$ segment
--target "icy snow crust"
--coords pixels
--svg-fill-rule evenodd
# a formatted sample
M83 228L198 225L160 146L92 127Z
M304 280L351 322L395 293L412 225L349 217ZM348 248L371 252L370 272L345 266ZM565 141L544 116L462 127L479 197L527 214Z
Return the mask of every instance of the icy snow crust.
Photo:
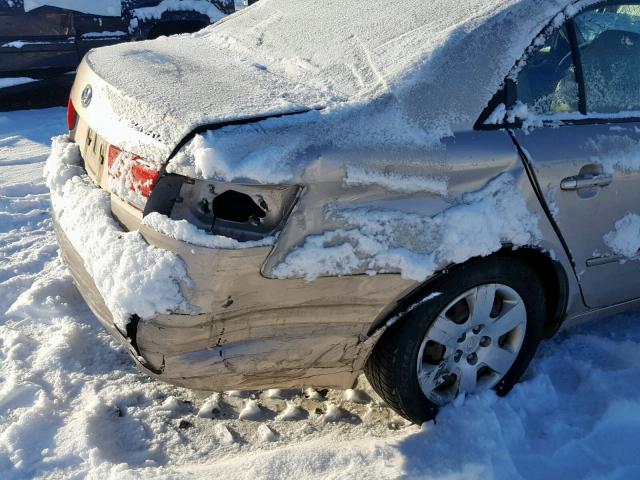
M459 263L476 256L485 256L499 250L505 241L516 246L536 244L541 237L537 216L529 212L513 176L509 174L503 174L478 191L463 195L459 202L434 217L430 217L385 210L375 210L364 208L343 208L328 212L327 216L345 224L345 228L307 237L303 245L295 249L272 272L277 278L304 277L309 281L324 275L344 275L359 271L378 272L400 272L404 278L423 281L434 273L438 267L454 263Z
M180 292L180 282L190 283L184 263L172 253L148 245L138 232L125 232L116 224L111 214L109 194L93 185L82 169L79 148L64 135L53 139L52 150L45 167L45 174L59 222L68 238L83 259L85 267L93 279L100 293L113 315L115 323L124 333L130 316L135 313L144 320L163 313L190 313L194 308L189 305Z
M438 177L405 176L392 173L385 173L369 169L368 170L355 166L348 165L345 181L345 185L350 186L359 186L378 185L389 191L405 193L434 193L443 196L447 196L448 182L446 178Z
M472 0L450 1L394 0L368 1L265 0L195 34L113 46L91 51L86 63L106 82L98 88L105 101L96 104L92 125L112 142L137 153L163 161L177 144L197 126L233 120L323 108L324 121L356 132L341 141L394 137L401 130L421 130L423 142L431 143L456 131L471 126L530 43L550 20L570 4L572 0ZM318 135L306 141L308 147L329 144L342 137ZM145 152L131 135L131 131L143 132L151 143ZM369 126L365 119L376 115L387 121ZM316 115L302 116L315 123Z

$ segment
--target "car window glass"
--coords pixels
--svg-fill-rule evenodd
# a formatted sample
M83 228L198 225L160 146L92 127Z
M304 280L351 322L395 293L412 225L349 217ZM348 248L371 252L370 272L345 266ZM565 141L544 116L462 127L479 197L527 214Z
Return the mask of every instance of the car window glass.
M526 59L526 65L518 75L517 84L517 91L518 99L537 115L550 115L563 112L573 112L579 110L579 91L575 75L571 49L565 28L556 31L537 49Z
M575 18L585 85L585 94L588 113L616 113L626 111L640 111L640 5L618 5L600 8L582 13Z

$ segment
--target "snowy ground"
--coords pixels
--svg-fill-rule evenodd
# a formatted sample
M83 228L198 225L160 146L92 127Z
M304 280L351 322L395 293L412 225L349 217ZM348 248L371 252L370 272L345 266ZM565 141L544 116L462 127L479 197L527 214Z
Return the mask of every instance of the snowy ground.
M461 401L441 412L437 425L411 426L380 404L365 383L355 392L273 391L213 396L160 384L134 371L126 353L111 340L82 301L58 255L49 212L49 198L41 174L52 136L64 130L65 112L61 109L0 114L0 479L61 478L384 478L407 477L448 479L473 478L535 479L640 478L640 317L629 315L566 331L544 346L522 384L505 400L488 393Z

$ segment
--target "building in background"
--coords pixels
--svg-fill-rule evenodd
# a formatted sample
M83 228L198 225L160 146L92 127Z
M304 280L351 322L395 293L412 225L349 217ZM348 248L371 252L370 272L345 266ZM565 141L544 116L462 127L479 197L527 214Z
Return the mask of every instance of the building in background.
M152 39L162 35L194 32L236 11L236 0L136 0L0 0L0 110L16 109L16 102L22 107L34 107L65 103L75 70L85 53L90 49L126 41ZM244 0L239 7L249 6L254 0Z

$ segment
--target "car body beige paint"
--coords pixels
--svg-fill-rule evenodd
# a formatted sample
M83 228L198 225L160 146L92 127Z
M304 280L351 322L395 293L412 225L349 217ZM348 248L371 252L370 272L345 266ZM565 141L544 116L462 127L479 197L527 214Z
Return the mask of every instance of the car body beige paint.
M128 230L138 229L150 244L172 251L184 261L193 283L181 287L186 298L200 309L199 315L163 315L138 323L134 339L114 326L109 312L65 234L57 227L61 250L85 299L107 329L123 343L143 371L174 384L205 390L250 389L299 386L348 387L354 383L375 343L385 331L385 322L420 284L394 273L369 276L361 272L341 277L322 277L312 281L272 278L273 269L309 236L341 227L324 215L328 205L368 207L434 216L453 206L459 195L480 189L503 172L513 175L531 213L537 216L541 237L529 247L554 262L566 281L566 303L560 313L564 324L600 317L639 305L635 301L591 311L585 306L575 270L584 266L574 266L544 206L528 165L521 156L507 130L475 131L471 125L444 139L438 148L394 150L325 148L299 160L306 166L300 180L305 187L275 246L240 250L207 249L171 239L141 224L142 213L112 195L112 212ZM377 185L347 186L344 180L349 163L365 158L385 172L405 176L420 174L448 179L448 194L394 192ZM98 87L103 81L83 61L70 96L81 118L75 132L75 140L83 149L90 125L99 124L100 98L88 109L81 106L81 93L88 83ZM145 142L154 143L154 138L132 130L140 138L140 153L145 151ZM279 135L278 127L260 129L266 135ZM439 264L434 279L453 265ZM153 160L167 161L170 148L164 147L167 157ZM106 176L97 180L104 189ZM87 169L95 179L101 176ZM160 151L155 144L149 151Z
M385 329L384 323L406 296L419 286L419 282L403 279L399 274L357 275L319 278L312 282L301 279L272 279L266 273L288 249L295 248L306 235L333 227L323 223L323 209L329 201L355 205L388 205L433 216L452 205L438 195L394 195L378 187L346 187L343 181L345 172L344 161L336 156L325 155L309 168L308 186L275 247L262 247L238 250L204 248L170 238L141 223L142 213L112 194L112 212L127 229L138 229L149 244L174 252L184 261L192 284L180 286L185 298L199 309L200 315L160 315L151 320L138 322L134 349L130 338L114 326L110 314L76 252L61 230L57 227L62 252L84 297L102 323L129 351L142 371L173 384L209 391L307 386L348 388L353 385L374 345ZM517 179L530 211L538 216L542 239L535 247L555 257L565 271L571 273L572 267L532 188L520 158L505 132L488 132L503 144L502 151L479 163L477 153L466 157L461 151L446 159L451 188L460 192L477 189L500 173L509 172ZM575 277L569 275L569 314L578 314L584 311ZM81 118L74 138L81 146L86 140L85 120ZM440 265L442 271L450 265ZM323 177L323 182L312 181Z

